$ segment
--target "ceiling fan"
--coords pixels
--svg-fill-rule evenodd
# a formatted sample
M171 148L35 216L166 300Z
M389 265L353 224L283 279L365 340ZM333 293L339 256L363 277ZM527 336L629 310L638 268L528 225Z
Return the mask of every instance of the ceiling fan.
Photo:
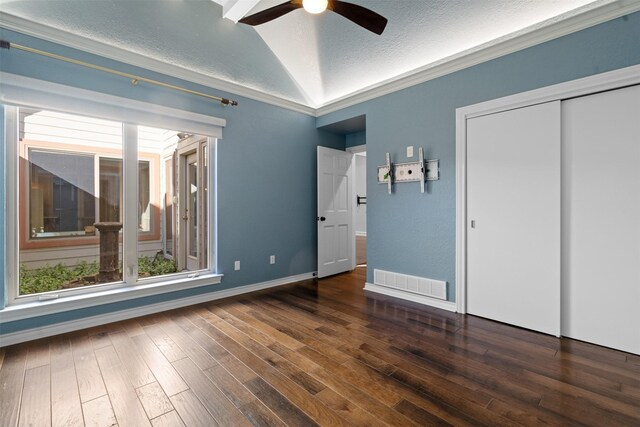
M348 19L366 29L380 35L384 30L387 23L387 19L380 15L368 9L361 6L343 1L335 0L290 0L290 1L277 5L241 19L237 22L253 26L256 26L271 21L297 9L303 8L308 12L314 14L318 14L323 12L328 9Z

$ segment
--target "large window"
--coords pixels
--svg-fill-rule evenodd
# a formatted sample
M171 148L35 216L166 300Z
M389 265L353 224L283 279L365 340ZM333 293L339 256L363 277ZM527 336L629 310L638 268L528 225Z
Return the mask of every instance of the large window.
M167 130L126 124L70 114L24 108L7 108L7 114L13 114L18 125L14 144L19 166L15 174L18 179L15 212L17 230L15 242L17 252L16 263L7 267L16 270L16 290L8 293L15 298L26 301L33 296L44 295L49 298L86 292L106 286L125 286L135 283L154 283L169 275L178 276L193 272L210 271L207 196L208 180L206 164L211 138Z

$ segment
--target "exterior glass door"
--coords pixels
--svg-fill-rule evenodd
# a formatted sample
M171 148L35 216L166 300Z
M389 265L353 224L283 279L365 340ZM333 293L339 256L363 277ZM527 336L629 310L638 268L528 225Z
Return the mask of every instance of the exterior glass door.
M186 186L187 204L185 214L183 219L186 220L186 265L188 270L199 270L198 229L198 167L197 154L195 153L188 156L186 160L187 165L186 172L186 178L185 182Z

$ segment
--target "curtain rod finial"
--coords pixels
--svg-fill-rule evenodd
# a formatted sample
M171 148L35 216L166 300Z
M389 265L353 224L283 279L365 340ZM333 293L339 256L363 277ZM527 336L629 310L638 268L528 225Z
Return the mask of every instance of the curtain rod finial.
M226 99L228 98L224 98L220 101L222 105L228 106L226 105L236 106L238 105L238 101L234 100Z
M0 48L3 49L10 49L11 42L4 40L0 40Z

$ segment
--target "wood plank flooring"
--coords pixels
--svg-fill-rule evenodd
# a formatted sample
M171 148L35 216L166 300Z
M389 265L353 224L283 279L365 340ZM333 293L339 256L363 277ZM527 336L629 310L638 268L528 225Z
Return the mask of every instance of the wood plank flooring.
M356 236L356 265L361 265L366 264L366 242L367 236Z
M572 340L551 337L471 316L464 316L363 292L365 268L319 281L307 281L273 289L0 349L0 426L268 426L387 426L465 425L470 426L555 425L640 426L640 357Z

